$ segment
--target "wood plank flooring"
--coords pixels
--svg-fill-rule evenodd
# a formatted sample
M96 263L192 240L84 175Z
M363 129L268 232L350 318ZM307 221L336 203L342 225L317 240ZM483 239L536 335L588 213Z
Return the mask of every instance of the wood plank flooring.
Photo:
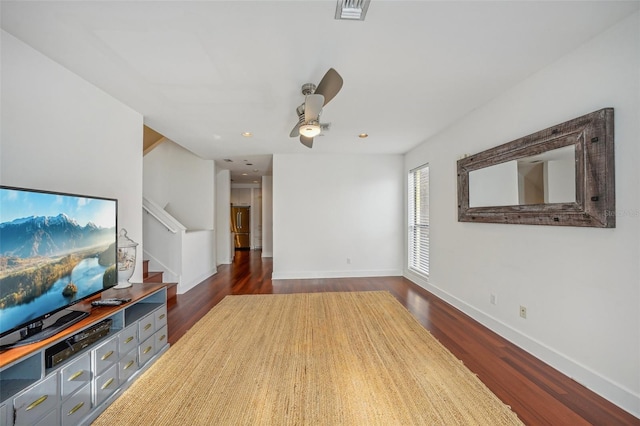
M525 424L533 425L640 425L640 420L577 383L489 330L455 308L403 277L317 279L301 280L271 280L272 261L269 257L262 260L260 251L237 251L233 265L220 265L217 274L201 283L186 293L178 296L168 309L169 342L173 344L206 313L228 294L268 294L310 292L386 290L395 296L418 320L428 330L487 385L502 401L511 406Z

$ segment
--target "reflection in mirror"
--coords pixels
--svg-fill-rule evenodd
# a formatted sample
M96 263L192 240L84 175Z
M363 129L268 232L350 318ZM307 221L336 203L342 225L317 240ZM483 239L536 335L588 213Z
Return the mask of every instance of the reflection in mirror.
M570 145L561 148L549 151L539 155L518 160L519 205L551 203L571 203L576 201L575 180L575 145Z
M576 201L575 156L575 145L569 145L564 147L552 150L536 155L522 158L471 171L469 175L469 207L507 206L555 203L571 203Z
M497 206L518 205L518 169L517 160L502 163L489 167L472 171L469 174L469 207Z

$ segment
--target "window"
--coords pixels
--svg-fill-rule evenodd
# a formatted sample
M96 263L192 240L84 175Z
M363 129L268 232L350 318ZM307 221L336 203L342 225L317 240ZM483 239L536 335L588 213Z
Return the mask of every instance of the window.
M409 245L408 266L411 270L427 276L429 275L429 166L426 164L409 172L408 181L408 241Z

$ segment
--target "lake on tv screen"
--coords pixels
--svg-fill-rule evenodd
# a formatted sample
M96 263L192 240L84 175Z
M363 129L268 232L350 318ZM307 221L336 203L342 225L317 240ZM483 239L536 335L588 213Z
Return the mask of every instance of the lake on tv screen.
M103 289L103 277L107 267L100 265L97 257L83 259L75 266L70 274L56 280L51 288L30 302L0 309L0 318L1 332L9 330L19 325L39 317L51 311L74 302ZM76 293L64 290L71 284L77 288ZM2 286L2 280L0 280L0 286Z

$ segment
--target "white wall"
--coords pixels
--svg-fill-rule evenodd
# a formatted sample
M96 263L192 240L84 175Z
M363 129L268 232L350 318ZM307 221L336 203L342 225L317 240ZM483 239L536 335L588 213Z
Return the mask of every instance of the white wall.
M209 277L217 273L216 260L216 238L214 230L200 230L185 233L183 238L182 255L182 278L177 290L178 294L183 294Z
M398 155L361 155L281 154L273 157L273 278L303 278L402 275L403 231L403 194L401 190L405 178L402 172L403 158Z
M262 231L263 229L262 238L262 257L273 257L273 206L272 202L273 194L273 180L272 176L263 176L262 179Z
M203 160L187 150L171 141L167 140L158 146L144 157L144 196L164 208L190 230L210 230L214 228L214 184L215 176L213 160Z
M548 203L569 202L573 202L576 200L575 179L575 149L571 157L554 160L550 160L545 163L545 194L548 199L544 201Z
M263 232L262 219L262 188L257 188L252 190L251 197L251 214L250 218L251 222L250 224L251 228L251 244L250 242L251 249L262 249L262 236Z
M230 230L230 183L231 185L230 172L228 169L220 169L216 171L215 191L216 189L215 199L216 207L215 205L216 242L217 264L228 264L232 263L233 257L232 242Z
M252 200L252 192L255 185L249 184L232 184L231 191L231 201L232 205L237 206L251 206ZM259 188L256 184L254 188Z
M2 88L0 182L7 185L107 197L118 199L118 227L127 229L130 238L142 244L142 142L143 120L142 116L2 30L1 35ZM142 281L142 256L138 255L133 280ZM138 254L143 252L140 244Z
M640 68L640 17L637 13L550 66L543 69L493 101L406 154L405 171L425 162L430 163L430 188L431 262L429 283L405 271L407 276L556 368L636 415L640 417L640 204L639 200ZM456 161L466 153L473 154L604 107L615 107L615 149L617 224L615 229L464 223L457 222ZM519 305L527 306L527 320L519 317ZM490 304L490 294L498 295L498 305Z

